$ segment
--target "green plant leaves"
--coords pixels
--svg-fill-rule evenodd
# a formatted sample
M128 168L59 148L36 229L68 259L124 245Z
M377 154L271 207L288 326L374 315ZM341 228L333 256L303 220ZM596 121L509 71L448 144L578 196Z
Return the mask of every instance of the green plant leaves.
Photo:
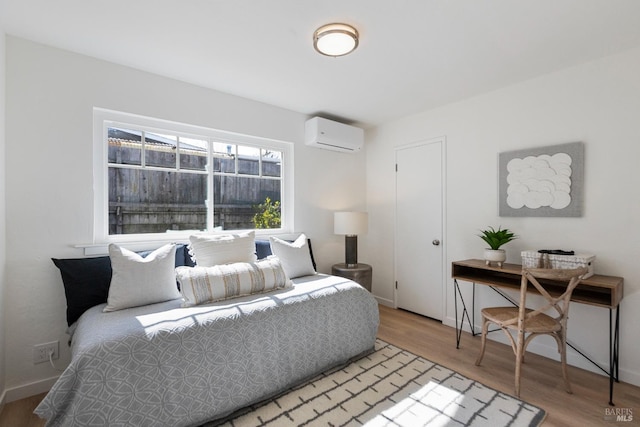
M519 237L507 229L501 229L499 226L497 231L493 227L489 226L486 230L481 230L481 232L478 236L488 244L491 249L496 250L500 248L503 245Z
M253 208L258 212L254 214L253 221L256 229L262 229L279 228L281 225L281 212L280 201L273 202L269 197L266 197L265 202Z

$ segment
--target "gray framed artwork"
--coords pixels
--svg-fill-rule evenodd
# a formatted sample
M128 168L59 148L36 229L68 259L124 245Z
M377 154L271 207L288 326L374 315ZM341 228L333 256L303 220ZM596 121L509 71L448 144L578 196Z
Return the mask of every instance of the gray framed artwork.
M550 146L499 153L499 216L534 217L582 217L584 168L584 145L581 141Z

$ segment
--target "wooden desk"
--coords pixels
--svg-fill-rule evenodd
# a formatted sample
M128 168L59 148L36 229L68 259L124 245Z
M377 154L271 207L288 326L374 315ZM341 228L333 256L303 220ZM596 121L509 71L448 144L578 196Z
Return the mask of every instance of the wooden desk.
M473 336L476 336L475 325L475 283L488 286L513 304L517 306L516 302L501 290L510 289L520 292L522 266L518 264L503 264L502 268L495 266L487 266L483 260L472 259L452 263L452 277L454 281L454 295L456 326L456 348L459 348L463 324L466 317ZM571 300L579 303L602 307L609 309L609 370L605 369L567 341L568 345L609 376L610 384L609 404L613 406L613 381L618 381L619 331L620 302L623 297L623 278L619 277L599 275L594 275L580 282L573 293ZM457 280L465 281L473 283L472 312L470 317ZM566 284L549 280L544 282L551 294L560 295ZM458 296L463 306L459 323L458 310ZM537 292L532 285L530 292ZM613 317L613 310L615 310L615 324Z

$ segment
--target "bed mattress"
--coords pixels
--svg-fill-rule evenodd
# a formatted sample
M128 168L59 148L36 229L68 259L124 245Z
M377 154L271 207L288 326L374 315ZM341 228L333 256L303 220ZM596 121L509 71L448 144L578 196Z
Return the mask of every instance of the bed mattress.
M377 303L370 293L355 282L339 277L318 274L295 279L293 288L183 309L179 300L107 313L103 313L104 303L87 310L74 326L71 343L72 361L34 412L47 420L47 426L196 426L273 395L320 372L373 349L379 321Z

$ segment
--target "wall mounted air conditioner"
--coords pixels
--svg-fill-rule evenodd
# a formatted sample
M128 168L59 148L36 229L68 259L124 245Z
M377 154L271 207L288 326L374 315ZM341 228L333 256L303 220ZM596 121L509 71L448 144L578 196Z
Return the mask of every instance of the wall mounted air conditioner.
M305 144L313 147L330 150L353 153L360 151L364 144L364 133L363 129L319 117L315 117L306 121L305 126Z

